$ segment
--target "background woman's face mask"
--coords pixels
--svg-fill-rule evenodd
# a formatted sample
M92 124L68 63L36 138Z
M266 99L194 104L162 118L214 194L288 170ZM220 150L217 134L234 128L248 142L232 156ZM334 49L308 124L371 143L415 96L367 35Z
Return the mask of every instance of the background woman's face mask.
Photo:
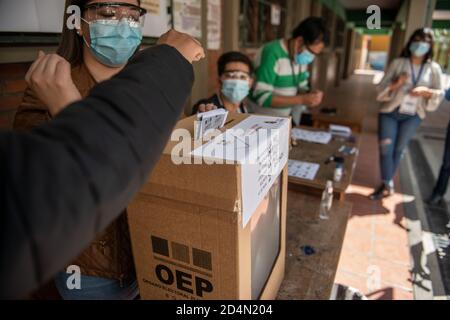
M112 67L119 67L125 65L135 52L141 43L142 39L142 27L137 23L130 22L124 19L120 21L116 20L97 20L88 22L90 31L90 45L86 43L97 60L103 64Z
M410 50L413 55L417 57L422 57L426 55L429 51L431 47L431 46L428 42L422 41L414 41L416 42L412 42L410 46Z

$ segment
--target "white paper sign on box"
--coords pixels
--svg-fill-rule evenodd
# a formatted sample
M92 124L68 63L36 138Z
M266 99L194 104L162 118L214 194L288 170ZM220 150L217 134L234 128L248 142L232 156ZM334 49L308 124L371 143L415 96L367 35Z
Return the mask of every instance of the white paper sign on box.
M213 140L198 148L192 152L192 156L213 160L215 159L233 163L239 163L241 170L241 176L243 228L247 225L258 206L279 176L288 161L290 125L289 119L261 116L251 116Z

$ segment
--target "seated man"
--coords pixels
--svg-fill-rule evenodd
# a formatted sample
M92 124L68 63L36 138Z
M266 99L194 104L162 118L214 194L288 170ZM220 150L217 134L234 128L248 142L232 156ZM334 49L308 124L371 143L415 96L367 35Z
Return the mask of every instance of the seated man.
M250 90L253 85L253 74L254 68L249 57L239 52L229 52L222 55L218 61L218 68L220 91L208 99L200 100L193 108L193 115L199 113L213 110L219 108L225 109L230 112L245 113L249 113L245 101L245 100L249 94Z

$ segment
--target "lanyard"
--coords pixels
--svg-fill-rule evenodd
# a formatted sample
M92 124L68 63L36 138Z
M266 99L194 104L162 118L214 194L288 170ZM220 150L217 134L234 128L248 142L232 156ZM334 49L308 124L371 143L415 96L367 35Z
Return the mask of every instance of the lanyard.
M410 65L412 77L412 81L415 88L421 79L424 68L424 64L421 64L421 65L417 78L416 77L413 66L411 62L410 60Z
M289 57L291 64L292 77L294 81L294 85L296 88L297 92L296 94L300 93L299 92L299 78L301 73L300 69L298 75L295 74L295 65L291 57ZM291 54L291 43L292 39L288 41L288 50L290 56Z
M301 74L301 70L299 70L299 72L296 76L295 71L295 65L291 60L292 76L294 80L294 84L296 88L297 92L297 95L299 92L299 81Z

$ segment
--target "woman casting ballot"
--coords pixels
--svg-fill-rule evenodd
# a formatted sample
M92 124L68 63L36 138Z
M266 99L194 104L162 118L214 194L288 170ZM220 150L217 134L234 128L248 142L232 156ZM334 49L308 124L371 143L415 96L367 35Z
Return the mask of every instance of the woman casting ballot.
M405 150L427 113L437 110L444 97L444 92L441 80L442 72L440 66L433 61L433 35L431 29L418 29L412 35L400 58L393 61L378 88L379 94L377 100L381 102L379 117L379 128L380 160L382 185L369 197L374 200L378 200L395 193L393 180Z

